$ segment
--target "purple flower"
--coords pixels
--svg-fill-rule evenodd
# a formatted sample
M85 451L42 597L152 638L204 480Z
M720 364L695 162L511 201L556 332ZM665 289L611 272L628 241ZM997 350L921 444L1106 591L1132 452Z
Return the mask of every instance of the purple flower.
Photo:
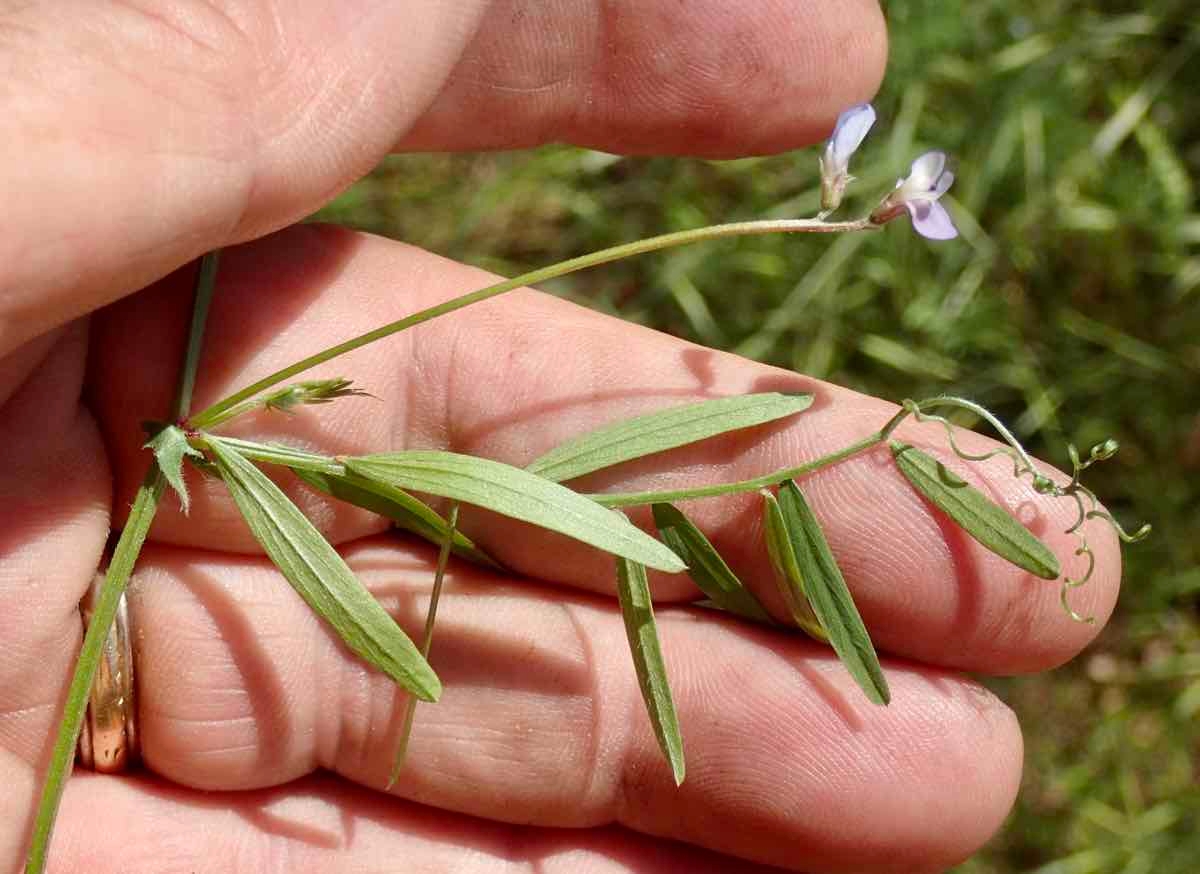
M909 213L915 230L927 239L940 240L954 239L958 233L947 211L937 201L951 186L954 180L954 174L946 169L946 154L940 151L931 151L923 154L913 161L908 178L899 180L896 187L880 204L869 217L873 224L883 224L893 219L906 209Z
M855 178L848 173L849 159L859 147L875 121L876 115L870 103L862 103L851 107L840 114L831 137L820 160L821 182L821 208L823 214L828 214L840 205L846 187Z

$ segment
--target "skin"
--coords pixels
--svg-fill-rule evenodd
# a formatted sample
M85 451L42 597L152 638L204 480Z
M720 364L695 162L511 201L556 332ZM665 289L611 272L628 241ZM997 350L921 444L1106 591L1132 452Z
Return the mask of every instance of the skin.
M383 791L403 698L346 652L261 555L218 485L195 477L190 518L165 499L129 594L139 645L140 723L147 769L121 778L78 774L69 783L52 851L52 871L394 871L572 871L938 872L969 855L1000 826L1018 787L1023 746L1013 713L960 671L999 674L1045 670L1073 657L1100 630L1118 595L1119 553L1107 528L1092 526L1097 574L1072 604L1098 623L1077 625L1058 608L1058 591L984 551L918 498L889 465L885 449L824 471L804 483L883 657L894 698L888 709L869 705L828 651L798 636L754 628L679 604L697 595L685 578L655 576L660 629L688 750L688 782L675 789L642 711L612 590L611 560L576 544L464 507L461 526L513 570L505 575L453 564L432 659L447 687L441 704L419 707L408 767L390 796ZM560 1L537 10L519 2L79 2L0 4L1 188L8 217L0 251L0 495L0 853L0 870L18 869L51 737L80 638L77 606L148 462L138 422L167 411L180 359L196 255L222 245L226 250L197 392L198 407L312 350L492 281L485 274L405 245L329 227L287 227L368 170L387 150L519 147L561 139L619 152L730 155L782 151L826 136L839 110L874 93L887 51L881 16L872 1L758 4ZM744 478L837 448L880 426L891 404L660 335L527 290L427 324L309 374L350 376L379 397L236 422L230 432L346 453L433 446L524 464L562 439L613 419L696 398L773 389L814 391L814 408L792 422L723 438L593 476L579 488L626 490ZM415 636L426 608L434 551L278 476L390 612ZM688 505L749 586L778 611L753 495ZM996 461L965 472L1042 537L1073 570L1067 507L1043 502ZM937 430L908 427L902 436L943 452Z

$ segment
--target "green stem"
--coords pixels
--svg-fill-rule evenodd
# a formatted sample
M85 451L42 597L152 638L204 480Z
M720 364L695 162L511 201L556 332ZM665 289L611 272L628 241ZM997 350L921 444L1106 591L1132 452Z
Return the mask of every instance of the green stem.
M717 238L776 233L827 233L868 230L876 227L866 219L844 222L826 222L813 219L738 222L664 234L612 247L522 274L431 307L363 334L310 356L263 378L205 409L189 420L188 427L196 429L210 428L223 419L226 411L263 391L318 365L366 345L429 320L489 299L524 286L550 280L581 270L645 253Z
M879 431L842 449L801 465L773 472L751 479L721 484L664 491L624 493L590 494L585 495L605 507L621 507L717 496L757 490L808 474L825 467L839 462L881 443L885 439Z
M148 469L116 546L96 601L72 676L37 809L25 869L26 874L40 874L44 871L56 817L74 758L79 734L102 653L120 602L155 515L164 487L164 479L156 462ZM207 315L214 289L218 252L212 252L202 257L195 287L193 314L178 390L173 409L174 419L182 418L191 404Z
M201 259L195 288L192 317L179 388L173 409L173 419L178 420L186 416L191 405L208 314L215 287L215 279L219 262L220 250L215 250L204 255Z
M35 819L31 845L25 868L26 874L41 874L45 866L52 832L62 794L74 758L79 733L97 668L121 598L153 519L163 490L163 479L156 465L152 465L136 495L130 515L116 547L93 611L71 681Z
M887 440L895 429L910 413L902 408L879 430L841 449L798 466L769 473L756 478L728 483L666 491L627 493L589 494L588 497L604 506L613 507L631 506L717 496L757 490L800 477L845 460Z
M426 621L424 629L421 654L427 661L430 652L435 622L446 570L457 527L459 504L455 501L449 508L446 534L440 548ZM387 787L389 790L395 784L403 767L407 754L417 703L416 696L408 695L399 741Z

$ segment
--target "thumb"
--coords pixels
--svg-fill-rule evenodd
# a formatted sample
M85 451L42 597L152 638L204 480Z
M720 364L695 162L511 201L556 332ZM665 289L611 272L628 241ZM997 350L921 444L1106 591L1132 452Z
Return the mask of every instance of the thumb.
M0 101L0 184L9 218L0 246L0 356L41 333L158 279L207 250L263 235L309 214L376 163L390 148L448 149L509 148L562 139L616 151L684 151L721 155L782 150L824 135L839 109L871 93L879 83L885 54L884 29L876 0L819 0L807 4L770 0L748 5L699 0L683 8L671 0L579 1L541 5L533 15L517 0L423 0L372 4L326 0L279 2L83 2L22 4L0 12L0 66L6 87Z

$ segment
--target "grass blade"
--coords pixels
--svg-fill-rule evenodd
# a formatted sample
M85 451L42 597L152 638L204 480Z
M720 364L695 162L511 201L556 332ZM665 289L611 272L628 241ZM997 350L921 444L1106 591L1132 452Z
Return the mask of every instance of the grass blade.
M617 590L629 644L643 699L658 742L671 767L676 785L681 785L685 777L685 761L681 735L658 638L645 567L628 559L617 558Z
M361 477L397 488L437 495L477 506L566 535L616 555L667 572L681 572L687 567L670 549L632 524L624 517L563 486L522 470L493 460L439 451L411 451L341 459L348 469Z
M800 566L795 553L779 503L771 492L765 490L761 492L764 502L764 534L770 560L775 571L776 582L794 621L807 635L823 643L828 643L829 638L818 620L808 599Z
M670 408L605 426L559 445L529 465L526 470L557 482L567 481L624 462L702 440L725 433L766 423L798 413L812 405L812 394L761 393L757 394L714 399Z
M870 700L878 704L886 704L890 699L890 692L871 640L821 528L797 485L789 480L780 489L778 501L785 527L799 567L808 599L839 658Z
M987 548L1017 566L1041 578L1051 580L1057 579L1061 572L1057 557L1039 540L1002 508L946 468L935 458L910 445L893 441L890 445L896 463L901 472L918 491L948 516L970 536Z
M329 623L352 651L422 700L433 701L440 697L441 683L413 643L356 578L340 556L311 523L267 476L218 438L209 438L208 444L220 474L246 522L264 550L309 606Z
M688 565L688 573L701 591L719 608L754 621L773 624L771 617L750 591L746 589L703 533L679 509L668 503L659 503L652 506L654 519L663 541Z

